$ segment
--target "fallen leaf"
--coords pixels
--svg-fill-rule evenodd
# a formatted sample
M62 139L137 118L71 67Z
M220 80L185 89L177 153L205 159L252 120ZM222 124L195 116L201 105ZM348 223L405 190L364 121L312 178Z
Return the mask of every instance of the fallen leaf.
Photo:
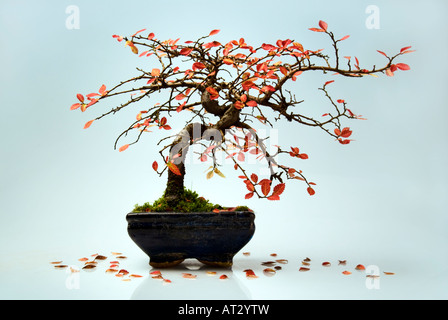
M287 264L288 262L288 260L286 259L277 259L279 260L274 260L277 262L281 264Z
M342 274L346 275L350 275L352 273L349 271L343 271Z
M108 257L101 255L99 255L95 257L95 260L106 260L107 258Z
M127 257L125 256L118 256L115 258L120 259L127 259Z
M275 253L271 253L270 256L276 257L278 255Z
M190 273L182 273L182 277L188 279L196 279L197 277L197 275L194 275Z
M264 275L265 275L269 277L274 276L276 274L276 270L275 270L271 268L267 268L263 270Z
M118 269L108 268L110 269L108 269L104 272L109 273L114 273L118 272Z
M243 252L243 255L246 256L250 256L250 252Z
M96 265L94 264L88 264L86 265L81 269L87 270L90 269L92 269L96 268Z
M67 265L55 265L54 267L59 269L60 268L65 268L69 266Z
M311 270L308 268L304 267L300 267L299 271L301 272L305 272Z
M52 261L54 262L50 262L50 264L60 264L64 261Z
M331 263L329 262L324 262L323 261L322 266L326 267L330 267L331 265Z
M138 278L143 277L143 276L136 274L130 274L129 277L136 278Z
M365 270L365 269L364 265L360 264L359 264L354 268L357 270Z
M346 265L346 260L338 260L339 264L338 262L338 265Z
M391 272L384 272L384 274L389 275L395 275L395 273Z
M302 261L302 265L306 266L310 266L310 263L305 261Z
M217 273L218 272L210 271L206 271L206 274L212 276L216 275Z
M79 259L77 260L83 262L85 261L88 261L89 259L87 257L84 257Z
M261 265L266 266L271 266L275 265L275 262L273 261L265 261L267 262L262 262Z
M228 276L224 274L220 276L219 279L223 280L228 279Z

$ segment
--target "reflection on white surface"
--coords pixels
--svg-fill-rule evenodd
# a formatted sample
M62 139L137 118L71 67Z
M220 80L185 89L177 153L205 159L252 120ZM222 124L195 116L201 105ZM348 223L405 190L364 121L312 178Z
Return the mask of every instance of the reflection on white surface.
M160 269L163 278L171 281L170 283L165 282L161 279L154 279L150 276L144 279L136 289L132 295L131 299L138 300L171 300L175 299L184 300L204 300L208 299L219 300L231 299L242 300L252 299L249 291L238 277L234 275L232 269L212 268L194 260L186 260L181 264L175 268L165 269ZM193 279L185 278L181 275L184 273L189 273L197 277ZM226 275L227 279L220 279L220 275Z

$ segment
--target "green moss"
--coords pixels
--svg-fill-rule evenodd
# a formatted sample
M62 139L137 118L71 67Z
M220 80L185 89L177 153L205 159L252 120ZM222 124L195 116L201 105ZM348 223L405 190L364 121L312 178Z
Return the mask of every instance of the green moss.
M222 207L221 205L211 203L203 197L201 197L194 191L185 188L184 192L180 199L175 206L170 206L164 196L163 196L152 203L147 202L142 205L136 204L132 212L210 212L216 209L221 210L244 211L252 211L246 206L239 206L235 208Z

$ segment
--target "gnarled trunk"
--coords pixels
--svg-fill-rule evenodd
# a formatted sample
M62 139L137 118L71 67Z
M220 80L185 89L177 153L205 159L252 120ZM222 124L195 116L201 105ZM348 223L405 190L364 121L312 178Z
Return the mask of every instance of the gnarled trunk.
M180 175L168 170L168 179L165 194L165 198L170 206L174 206L184 193L184 177L186 173L185 164L185 158L189 148L192 144L204 139L209 140L222 139L224 130L229 128L239 122L239 110L235 108L233 104L226 106L219 106L218 101L211 100L208 92L204 91L201 97L201 101L204 108L210 113L219 117L221 119L214 125L210 126L206 126L200 123L190 123L181 131L173 142L170 149L170 158L179 170Z

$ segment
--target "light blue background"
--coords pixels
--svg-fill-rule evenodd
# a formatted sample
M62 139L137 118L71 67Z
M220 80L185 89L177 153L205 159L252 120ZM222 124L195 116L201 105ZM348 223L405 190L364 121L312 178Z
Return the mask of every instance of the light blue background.
M160 39L194 40L214 29L222 29L215 39L223 42L244 37L249 44L274 43L278 39L292 38L310 49L332 49L325 36L308 30L323 19L337 35L351 37L341 43L341 55L357 56L366 68L384 63L385 59L375 50L396 53L403 47L411 45L416 52L402 57L399 61L411 65L411 71L398 71L395 77L338 79L330 88L334 98L344 98L354 112L365 116L369 120L345 122L354 130L353 143L344 147L318 129L302 128L285 123L279 124L278 143L286 147L297 146L309 155L309 160L297 163L309 179L317 183L315 196L310 197L302 183L289 183L280 201L244 200L245 189L230 165L222 170L227 178L206 180L204 172L208 165L189 167L186 184L214 202L229 205L247 204L256 211L257 232L247 249L261 255L275 251L292 260L312 256L325 260L347 258L402 272L393 291L380 290L376 298L447 298L447 160L447 49L447 3L442 1L334 1L125 1L2 1L0 5L1 63L0 80L1 110L0 180L1 298L46 298L56 294L42 286L36 287L27 280L33 265L61 252L72 257L102 250L135 252L134 258L145 263L146 259L127 237L125 215L135 204L157 199L164 190L165 178L159 179L151 168L151 162L159 156L151 135L122 154L112 149L115 139L135 117L138 107L115 117L106 118L83 131L84 123L107 110L107 104L101 103L84 113L69 110L78 93L94 92L104 83L109 87L137 73L134 67L142 61L112 38L111 34L130 35L143 27ZM299 99L305 99L304 108L320 108L327 103L317 88L332 77L316 73L297 80L295 92ZM80 30L66 29L66 7L74 4L80 8ZM366 29L366 9L372 3L380 9L380 30ZM286 281L277 283L284 299L307 298ZM362 297L342 285L333 296L328 290L323 297ZM263 294L272 284L250 282L256 297L273 297ZM317 279L318 285L309 290L312 297L317 297L328 288ZM108 293L84 292L79 297L108 298ZM18 269L25 273L25 278L7 276Z

